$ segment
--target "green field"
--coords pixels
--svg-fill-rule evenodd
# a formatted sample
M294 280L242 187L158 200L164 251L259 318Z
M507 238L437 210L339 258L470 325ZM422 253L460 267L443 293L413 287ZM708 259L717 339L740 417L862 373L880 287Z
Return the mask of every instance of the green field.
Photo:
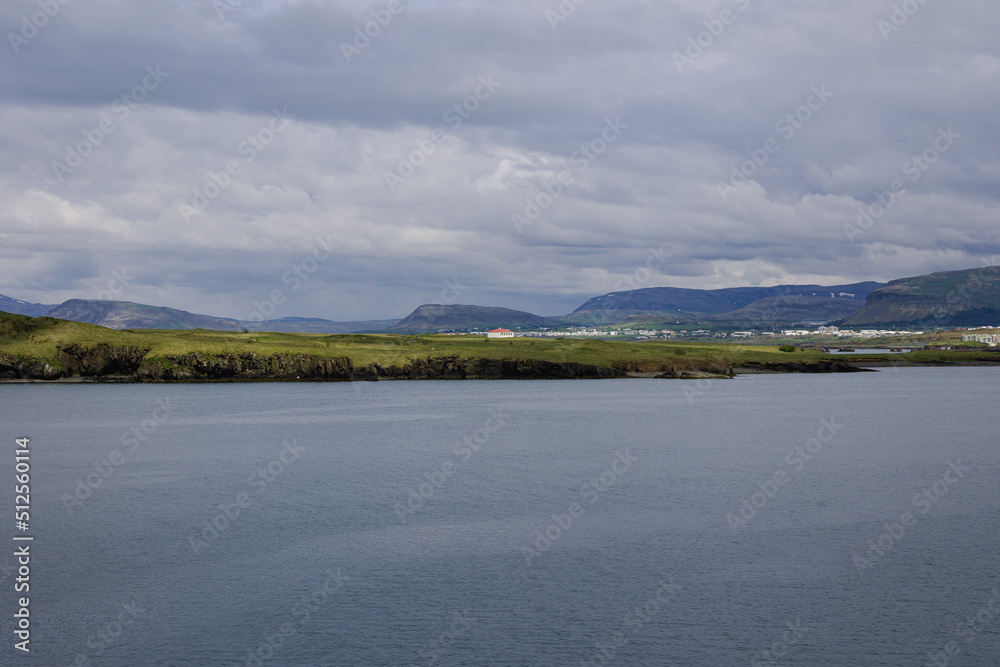
M443 357L538 360L591 364L611 368L615 363L651 361L676 363L677 367L697 367L701 361L738 367L748 364L814 362L826 359L888 361L884 356L849 355L833 356L816 349L779 350L779 346L753 345L723 342L634 342L593 339L555 339L517 338L510 340L489 340L481 336L359 334L315 334L254 332L244 333L198 330L113 330L93 325L48 318L36 318L0 313L0 355L17 359L41 361L60 368L58 347L73 344L87 349L103 344L115 347L132 347L148 351L147 358L157 360L195 353L213 356L252 354L261 355L308 355L350 358L355 365L405 366L411 360ZM1000 353L981 351L922 351L903 355L892 355L890 361L923 363L1000 361Z

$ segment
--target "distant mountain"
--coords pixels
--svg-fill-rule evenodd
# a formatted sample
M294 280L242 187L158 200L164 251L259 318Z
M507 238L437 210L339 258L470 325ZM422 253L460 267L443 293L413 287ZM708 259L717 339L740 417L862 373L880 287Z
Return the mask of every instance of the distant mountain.
M667 317L672 315L700 318L738 311L762 299L793 296L818 297L833 301L841 301L861 307L866 296L884 284L873 281L853 284L831 286L809 285L786 285L770 287L744 287L707 290L665 287L616 292L592 298L563 319L569 322L593 324L614 323L634 314L657 313ZM764 308L773 310L775 320L792 319L781 315L779 302L764 303ZM793 311L801 313L803 304L788 302Z
M892 281L868 295L865 306L842 321L841 326L890 325L918 326L923 328L973 326L1000 323L1000 265L975 269L935 273Z
M70 299L45 314L50 317L99 325L113 329L185 329L240 330L243 324L235 320L195 314L189 312L166 307L160 307L121 301Z
M756 323L792 323L820 321L829 322L839 320L850 315L863 306L863 302L857 299L816 296L782 295L759 299L737 310L726 313L706 316L704 320Z
M1000 265L978 269L937 273L892 281L887 284L868 282L832 286L810 285L785 285L770 287L744 287L709 290L663 287L614 292L593 298L563 318L548 318L512 309L466 305L422 305L402 320L377 320L342 322L313 318L290 317L254 323L129 302L73 299L56 306L32 303L0 295L0 311L36 317L44 315L117 329L181 329L242 330L314 333L431 333L440 331L503 328L526 330L569 325L603 326L628 321L713 321L739 323L789 323L818 321L837 322L843 326L890 325L933 327L973 326L1000 323Z
M332 321L323 319L290 317L260 322L251 322L191 313L183 310L128 302L114 301L73 299L53 308L44 314L56 318L99 325L114 329L200 329L230 331L246 329L253 331L270 331L296 333L364 333L382 331L394 325L398 320L380 320L345 322Z
M22 300L0 295L0 311L5 312L36 317L43 316L57 306L51 305L27 302Z
M475 329L488 330L496 328L521 329L536 329L561 325L559 321L520 311L503 308L466 305L431 305L421 305L409 315L387 331L394 333L431 333L442 331Z

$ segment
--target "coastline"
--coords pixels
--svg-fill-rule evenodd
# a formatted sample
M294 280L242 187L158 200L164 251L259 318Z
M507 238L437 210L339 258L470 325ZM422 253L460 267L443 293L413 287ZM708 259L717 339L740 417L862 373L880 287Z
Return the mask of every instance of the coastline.
M237 333L202 330L115 330L67 321L9 316L0 328L0 383L91 383L260 382L518 379L719 379L752 374L871 372L887 367L929 367L967 365L1000 365L1000 350L930 349L887 355L861 354L833 355L813 347L749 345L739 343L634 341L516 338L500 341L483 338L434 335L364 334L323 335L271 332Z
M268 374L261 368L252 366L237 372L223 364L215 364L215 372L186 368L180 372L167 373L117 372L80 374L76 368L67 372L50 367L58 376L32 377L30 372L21 377L0 377L0 384L91 384L285 382L355 382L424 380L633 379L666 379L689 380L727 379L742 375L865 372L878 372L879 368L919 367L1000 366L1000 361L937 360L933 361L829 360L793 362L752 362L720 368L718 364L709 360L691 360L681 369L664 362L662 368L651 368L648 361L640 368L629 368L635 364L620 364L615 368L569 362L540 362L536 360L428 359L404 367L371 365L355 369L349 360L340 360L336 372L303 364L297 369Z

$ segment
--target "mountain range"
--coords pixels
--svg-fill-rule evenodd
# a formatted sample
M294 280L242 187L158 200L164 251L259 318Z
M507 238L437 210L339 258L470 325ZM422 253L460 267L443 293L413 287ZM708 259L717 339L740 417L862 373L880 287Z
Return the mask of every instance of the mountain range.
M54 305L49 305L27 302L22 300L0 295L0 311L5 312L36 317L44 316L57 307Z
M832 286L808 285L785 285L770 287L745 287L708 290L662 287L615 292L592 298L563 319L567 321L593 325L612 324L630 315L649 315L655 313L665 317L682 316L697 319L775 322L792 320L828 320L829 311L838 312L843 317L860 308L869 294L883 285L874 281ZM791 297L809 297L810 301L796 300Z
M56 318L93 324L115 329L202 329L227 331L258 330L298 333L346 333L382 331L394 325L398 320L384 320L337 322L315 318L288 317L260 322L244 321L197 314L177 309L118 301L72 299L38 314ZM0 301L0 310L4 310L4 303Z
M1000 322L1000 266L936 273L883 283L867 282L831 286L811 285L784 285L772 287L743 287L708 290L662 287L613 292L592 298L562 318L548 318L521 311L485 306L423 304L402 320L337 321L295 317L253 322L196 314L172 308L119 301L72 299L58 305L37 304L0 295L0 311L37 317L44 316L99 325L114 329L205 329L229 331L254 330L319 333L385 332L398 333L431 333L441 331L487 329L499 327L524 330L576 325L591 326L664 321L727 323L737 326L776 326L812 322L836 323L845 326L919 326L923 328L984 325Z

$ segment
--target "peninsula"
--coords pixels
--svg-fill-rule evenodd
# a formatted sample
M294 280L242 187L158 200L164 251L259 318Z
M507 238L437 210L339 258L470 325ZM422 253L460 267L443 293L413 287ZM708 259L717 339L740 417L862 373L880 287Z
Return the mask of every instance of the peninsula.
M482 336L375 334L319 334L190 330L114 330L94 325L57 319L0 313L0 381L186 382L224 381L336 381L402 379L559 379L582 378L724 378L743 373L778 372L852 372L887 363L884 355L830 355L822 349L718 342L611 341L599 339L557 339L521 338L490 340ZM1000 353L984 349L921 350L893 356L892 363L900 365L1000 364Z

